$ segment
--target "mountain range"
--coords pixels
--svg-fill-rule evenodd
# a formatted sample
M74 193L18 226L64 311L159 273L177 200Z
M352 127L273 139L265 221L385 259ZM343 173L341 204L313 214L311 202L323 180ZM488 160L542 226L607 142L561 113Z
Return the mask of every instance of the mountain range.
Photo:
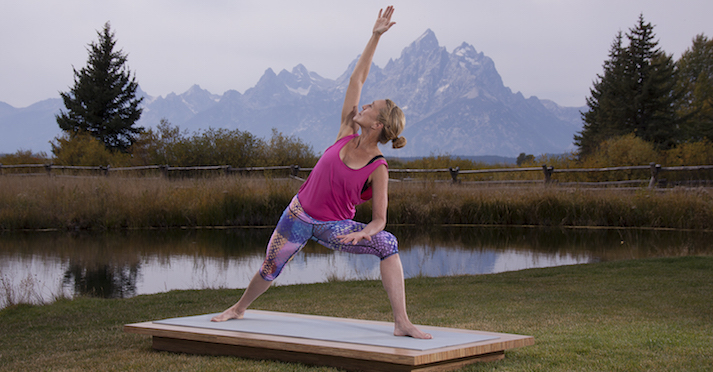
M387 156L414 157L434 155L469 156L488 155L514 157L523 152L528 154L559 153L573 150L573 136L583 128L580 113L583 107L561 107L554 102L514 93L504 85L492 59L465 42L449 53L439 42L430 29L404 49L398 59L392 59L382 68L373 64L362 94L362 104L389 97L404 110L407 120L403 136L409 140L406 147L394 151L388 144L381 149ZM272 127L286 135L295 136L312 145L315 152L320 153L333 142L336 136L343 98L356 58L337 80L324 78L301 65L276 73L268 67L255 86L242 93L232 89L218 96L195 85L182 94L153 97L139 90L139 94L144 97L142 118L136 124L146 128L155 127L162 118L191 133L212 127L247 131L259 137L270 138ZM0 153L12 153L18 150L50 151L49 141L60 134L54 115L64 108L60 98L51 98L20 109L0 101Z

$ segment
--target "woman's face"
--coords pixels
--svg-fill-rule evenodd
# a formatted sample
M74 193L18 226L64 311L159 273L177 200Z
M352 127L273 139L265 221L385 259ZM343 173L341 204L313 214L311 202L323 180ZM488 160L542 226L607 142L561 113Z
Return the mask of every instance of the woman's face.
M358 123L361 126L370 126L374 124L378 123L378 117L381 110L386 108L386 104L385 100L378 100L368 104L362 106L362 111L358 113L354 118L354 122Z

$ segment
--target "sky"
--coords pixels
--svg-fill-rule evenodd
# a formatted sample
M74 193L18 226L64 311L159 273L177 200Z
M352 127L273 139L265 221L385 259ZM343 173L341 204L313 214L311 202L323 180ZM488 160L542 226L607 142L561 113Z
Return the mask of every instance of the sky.
M430 28L448 52L465 42L492 59L506 86L514 92L551 100L563 106L583 106L617 33L626 32L637 24L639 15L652 24L661 49L676 59L692 45L693 38L700 33L713 38L713 0L395 0L390 1L289 0L121 0L5 0L0 3L0 100L18 109L49 98L57 98L74 84L73 70L86 67L88 44L97 41L97 32L109 21L115 34L116 47L128 55L127 65L145 92L152 96L165 96L171 93L181 94L196 84L216 95L234 89L242 93L256 84L267 68L291 71L298 63L326 78L336 79L362 51L380 8L394 4L393 27L381 39L374 61L380 67L401 55L401 51Z

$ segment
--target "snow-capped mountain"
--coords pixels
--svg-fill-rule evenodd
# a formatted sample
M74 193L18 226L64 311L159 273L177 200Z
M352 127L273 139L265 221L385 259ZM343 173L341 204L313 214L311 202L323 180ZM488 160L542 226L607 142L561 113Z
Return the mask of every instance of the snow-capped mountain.
M492 155L515 157L522 152L530 154L559 153L572 150L573 135L581 129L580 108L562 107L553 102L532 97L526 98L504 86L493 61L470 45L463 43L450 53L440 45L434 33L429 30L404 49L398 59L390 60L384 68L373 65L362 95L362 104L378 99L390 98L405 111L407 122L403 135L408 139L407 147L393 151L388 144L382 148L386 155L397 156L459 155L463 156ZM272 127L287 135L293 135L312 145L316 153L320 153L334 141L337 133L341 108L350 73L356 62L356 58L341 76L334 80L324 78L299 64L290 71L284 70L277 73L268 68L256 85L242 93L230 89L222 95L213 94L195 85L180 95L170 94L165 97L151 97L142 92L144 111L138 126L155 127L163 117L182 130L193 132L210 128L223 128L247 131L259 137L270 137ZM46 152L49 147L35 147L38 142L23 142L23 133L41 125L52 130L34 131L47 136L43 141L47 142L60 133L53 115L63 107L60 99L43 101L46 111L40 112L39 107L19 109L0 104L0 153L13 152L20 148ZM5 132L14 123L19 123L23 109L28 116L36 115L32 121L23 122L22 127L14 126L15 131ZM12 139L6 139L5 133L11 133Z
M504 86L492 60L481 52L477 52L473 46L463 43L451 53L439 45L435 35L431 30L427 30L423 35L404 50L398 59L389 63L365 91L366 101L389 96L403 108L407 117L407 126L403 134L410 142L405 148L389 154L404 154L410 156L431 154L516 156L523 151L530 154L559 153L572 149L573 134L581 129L581 120L570 122L561 119L534 97L528 99Z
M165 98L161 97L152 97L140 90L138 95L144 97L142 115L140 121L137 125L145 127L154 127L159 123L161 119L165 119L172 123L184 123L197 114L215 105L222 98L218 95L212 94L206 90L201 89L199 85L193 85L189 90L178 96L174 93L168 94Z

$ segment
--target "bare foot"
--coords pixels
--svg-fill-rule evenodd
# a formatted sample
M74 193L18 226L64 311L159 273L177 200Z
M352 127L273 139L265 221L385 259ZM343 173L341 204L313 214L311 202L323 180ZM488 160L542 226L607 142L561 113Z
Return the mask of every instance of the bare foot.
M412 324L401 326L395 326L394 336L405 336L412 337L418 339L432 339L432 335L421 331Z
M232 319L242 319L243 317L243 313L239 313L234 310L233 308L229 308L222 313L218 315L213 317L211 320L213 322L221 322L226 321Z

